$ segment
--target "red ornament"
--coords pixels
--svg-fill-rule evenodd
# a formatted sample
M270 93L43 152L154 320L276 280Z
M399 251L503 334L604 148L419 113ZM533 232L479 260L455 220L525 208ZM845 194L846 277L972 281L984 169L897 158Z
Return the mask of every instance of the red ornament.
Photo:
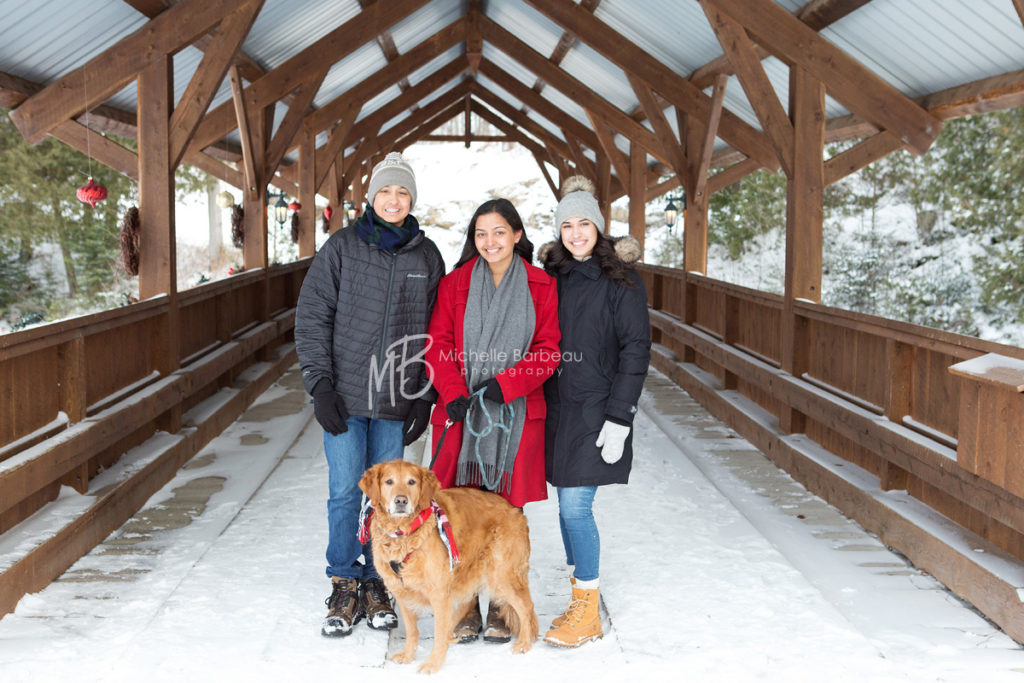
M323 212L323 216L325 220L330 221L333 212L331 207L329 205L324 208Z
M76 194L77 198L81 201L89 204L94 208L97 203L107 198L108 194L107 188L103 185L94 183L93 178L89 176L87 184L78 188Z
M297 201L292 201L288 206L289 209L293 211L299 211L301 208L301 204Z

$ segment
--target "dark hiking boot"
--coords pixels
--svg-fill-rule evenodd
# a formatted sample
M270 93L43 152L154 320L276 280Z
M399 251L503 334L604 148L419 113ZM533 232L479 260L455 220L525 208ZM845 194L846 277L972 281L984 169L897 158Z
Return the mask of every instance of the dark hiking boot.
M359 599L358 581L354 578L332 577L332 595L324 601L330 610L322 623L321 635L329 637L343 637L349 635L354 625L364 616Z
M499 613L497 604L493 601L491 601L488 608L486 623L486 627L483 638L485 642L494 643L506 643L511 641L511 632Z
M366 617L370 627L379 630L389 630L395 628L398 624L398 619L381 578L370 578L362 581L360 585L360 602L361 608Z
M477 639L482 628L482 618L477 597L474 596L455 628L452 636L453 642L464 643L473 642Z

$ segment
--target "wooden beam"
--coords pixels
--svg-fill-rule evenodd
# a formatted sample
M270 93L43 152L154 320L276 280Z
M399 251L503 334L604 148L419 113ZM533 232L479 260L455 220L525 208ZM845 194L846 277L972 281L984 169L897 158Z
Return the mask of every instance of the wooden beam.
M295 92L295 98L269 144L265 159L264 178L272 177L288 149L295 145L295 137L299 130L306 114L327 73L327 69L323 68L299 85Z
M1024 25L1024 0L1012 0L1014 6L1023 25Z
M255 160L255 153L249 128L249 118L240 75L236 66L232 65L229 69L229 77L233 95L233 103L241 142L245 183L244 192L252 198L255 194L259 193L262 185L262 177L258 175Z
M243 51L237 51L233 63L238 67L240 75L248 81L252 82L265 75L265 71L248 55ZM170 0L123 0L149 19L153 19L171 6ZM205 53L217 39L216 34L208 33L194 40L193 46Z
M925 153L942 129L942 122L836 47L772 0L706 0L738 22L764 46L788 63L799 65L820 81L826 84L831 95L853 112L896 135L909 150L918 154Z
M570 157L573 161L577 169L577 172L586 176L596 183L596 169L592 162L585 156L584 150L577 139L572 136L570 132L563 130L563 135L570 151Z
M548 171L542 154L534 154L535 159L541 172L543 178L547 183L553 194L555 200L557 203L560 199L557 185L553 181Z
M207 173L243 191L244 192L246 184L244 174L203 152L200 152L189 155L184 162L202 170Z
M677 175L685 175L688 164L686 154L672 129L661 108L655 100L653 91L642 81L627 73L627 78L641 106L651 123L657 138L668 160L669 165Z
M865 140L851 148L831 158L825 163L824 172L824 184L828 186L886 156L900 148L900 141L887 131L883 131Z
M399 54L392 35L390 31L384 31L376 36L376 40L386 60L391 62L398 58ZM407 90L411 85L406 77L401 77L398 82L397 85L401 91ZM365 9L376 2L378 0L358 0L361 9Z
M577 37L568 31L564 31L548 60L555 65L560 65L569 52L575 45L577 41ZM581 6L592 14L600 3L600 0L582 0ZM546 84L543 78L538 78L533 86L533 90L538 93L542 92Z
M301 208L298 213L299 219L298 252L299 258L312 257L315 253L315 236L318 218L316 209L315 158L315 139L312 133L307 130L301 133L299 143L299 189L298 198Z
M762 168L759 163L754 160L748 159L737 163L713 175L708 178L707 190L708 196L741 180L752 173Z
M704 120L708 119L710 100L703 92L639 47L623 38L619 33L573 3L558 2L554 0L524 0L568 31L576 33L584 42L628 73L640 79L675 106ZM728 111L722 115L720 136L749 157L758 159L766 167L773 170L779 166L773 150L764 135Z
M462 109L461 99L468 93L468 82L463 82L415 111L407 117L379 135L372 135L367 138L372 143L361 157L357 153L355 162L361 164L378 154L384 154L392 150L397 142L414 131L421 138L455 116L449 114L453 111L461 113ZM468 68L463 61L462 68Z
M172 168L176 168L185 154L186 148L200 121L222 82L230 65L250 30L263 4L263 0L241 5L238 10L228 15L221 21L216 33L216 38L206 51L200 64L171 116L170 127L170 139Z
M314 187L319 188L323 184L330 169L344 149L344 143L350 132L359 113L361 107L353 106L343 117L329 135L327 143L321 147L315 150L315 180ZM313 136L313 129L307 128L307 132Z
M638 240L640 244L641 261L643 260L646 229L646 180L645 176L646 166L646 151L635 141L631 141L630 151L629 192L629 234Z
M741 25L705 0L699 1L723 50L734 67L747 98L764 130L772 144L786 174L790 175L792 168L793 126L771 83L747 34Z
M138 157L135 153L112 140L93 131L74 121L65 121L52 129L49 134L75 149L88 153L90 157L116 171L134 180L139 181Z
M485 58L481 61L480 73L490 79L527 107L560 128L568 130L578 139L591 149L595 149L599 145L596 135L583 124L554 105L549 101L535 92L497 65Z
M635 121L583 83L560 68L550 63L542 54L537 52L511 33L489 19L483 18L481 26L484 38L567 96L585 108L593 110L620 132L632 140L637 140L649 153L669 164L656 136L649 130Z
M474 134L469 137L469 142L499 142L512 143L519 141L506 135L478 135ZM418 141L439 142L466 142L466 135L439 135L431 134L423 137Z
M474 75L478 72L480 61L482 57L483 39L480 30L480 18L482 14L482 0L468 0L466 18L466 41L465 52L467 61L471 70Z
M417 117L426 107L417 111L408 119L396 125L386 133L385 143L389 148L404 149L415 143L434 130L461 114L462 110L462 104L459 97L445 109L429 117ZM440 104L443 96L431 104Z
M375 3L324 36L245 88L246 97L254 107L265 107L280 99L281 93L291 91L289 84L305 79L310 73L317 72L326 65L331 65L343 59L366 43L373 36L378 35L426 4L430 0L390 0ZM231 107L225 103L207 114L196 133L192 149L202 149L216 141L235 128ZM322 130L333 124L336 118L324 122Z
M466 21L460 18L423 41L414 48L366 78L333 100L310 114L304 123L312 132L317 133L330 128L350 113L353 108L357 110L367 101L399 82L402 76L414 72L454 46L466 36Z
M565 142L537 123L524 113L514 108L501 98L489 90L484 88L475 80L470 82L470 93L475 97L543 143L556 149L564 156L569 156L569 149Z
M720 120L728 77L724 75L718 75L713 88L711 110L709 114L709 120L703 123L704 133L696 149L688 150L691 171L693 178L693 192L696 197L700 197L705 194L708 181L708 175L714 151L714 141L716 137Z
M239 6L237 0L183 0L150 21L137 31L47 86L10 113L10 117L27 141L36 143L55 126L63 121L76 118L80 113L104 102L136 78L143 68L191 43ZM241 0L247 5L262 0Z
M530 138L512 124L506 121L478 101L472 100L472 111L489 123L505 133L507 137L517 142L525 147L535 156L543 153L543 146L536 141Z
M629 188L630 168L628 158L615 144L614 135L603 119L587 108L586 113L596 134L604 154L609 161L624 188Z

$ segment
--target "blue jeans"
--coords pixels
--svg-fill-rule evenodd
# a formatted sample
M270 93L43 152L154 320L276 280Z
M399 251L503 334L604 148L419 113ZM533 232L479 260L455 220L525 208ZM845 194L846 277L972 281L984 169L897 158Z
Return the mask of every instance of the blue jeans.
M329 497L327 505L329 532L326 573L328 577L337 577L362 579L380 578L373 565L370 544L363 545L358 542L358 520L362 495L358 483L366 469L382 462L403 458L402 423L398 421L374 419L363 417L349 417L347 421L348 431L337 436L324 432L324 447L329 470ZM364 555L365 565L359 563L360 554Z
M568 565L575 565L573 574L579 581L587 581L599 578L600 538L592 510L593 501L597 490L597 486L582 486L578 487L557 487L557 492L559 507L559 522Z

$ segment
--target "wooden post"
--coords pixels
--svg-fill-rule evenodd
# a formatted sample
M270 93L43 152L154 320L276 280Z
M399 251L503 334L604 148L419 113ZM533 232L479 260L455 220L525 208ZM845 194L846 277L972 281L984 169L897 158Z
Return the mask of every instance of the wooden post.
M640 244L641 262L643 260L646 225L646 209L645 205L646 193L645 181L646 171L646 152L636 141L631 141L630 146L629 212L629 227L630 235L637 239Z
M600 150L596 150L597 162L597 188L599 204L604 221L606 234L610 232L611 224L611 203L610 199L611 191L611 170L610 161L606 154L602 154Z
M299 212L299 229L298 242L299 258L312 257L315 252L315 234L318 218L316 205L315 170L315 139L311 132L303 130L299 148L299 202L302 207Z
M168 310L154 329L151 338L153 365L165 377L180 367L180 340L176 261L174 172L170 155L169 123L173 102L173 67L171 58L165 55L141 70L138 79L139 209L141 230L139 274L140 300L166 293L168 300ZM181 424L181 409L179 404L158 420L158 426L168 432L178 432Z
M781 335L782 369L799 378L808 368L810 343L807 337L808 322L796 315L794 305L796 299L821 302L824 171L823 157L825 121L824 100L825 86L797 65L790 68L790 115L794 128L793 168L787 184L786 258L784 304ZM781 429L791 433L805 431L805 416L790 408L784 408L780 420Z
M1024 468L1020 465L1024 452L1024 361L990 353L950 366L949 371L960 378L960 400L958 424L957 459L958 464L973 473L1001 487L1017 497L1024 497Z
M888 378L884 407L886 417L896 424L902 424L904 416L912 415L912 401L913 373L915 357L915 346L889 338L886 342L886 359L885 374ZM908 482L908 472L884 459L881 464L880 479L881 490L906 490Z

